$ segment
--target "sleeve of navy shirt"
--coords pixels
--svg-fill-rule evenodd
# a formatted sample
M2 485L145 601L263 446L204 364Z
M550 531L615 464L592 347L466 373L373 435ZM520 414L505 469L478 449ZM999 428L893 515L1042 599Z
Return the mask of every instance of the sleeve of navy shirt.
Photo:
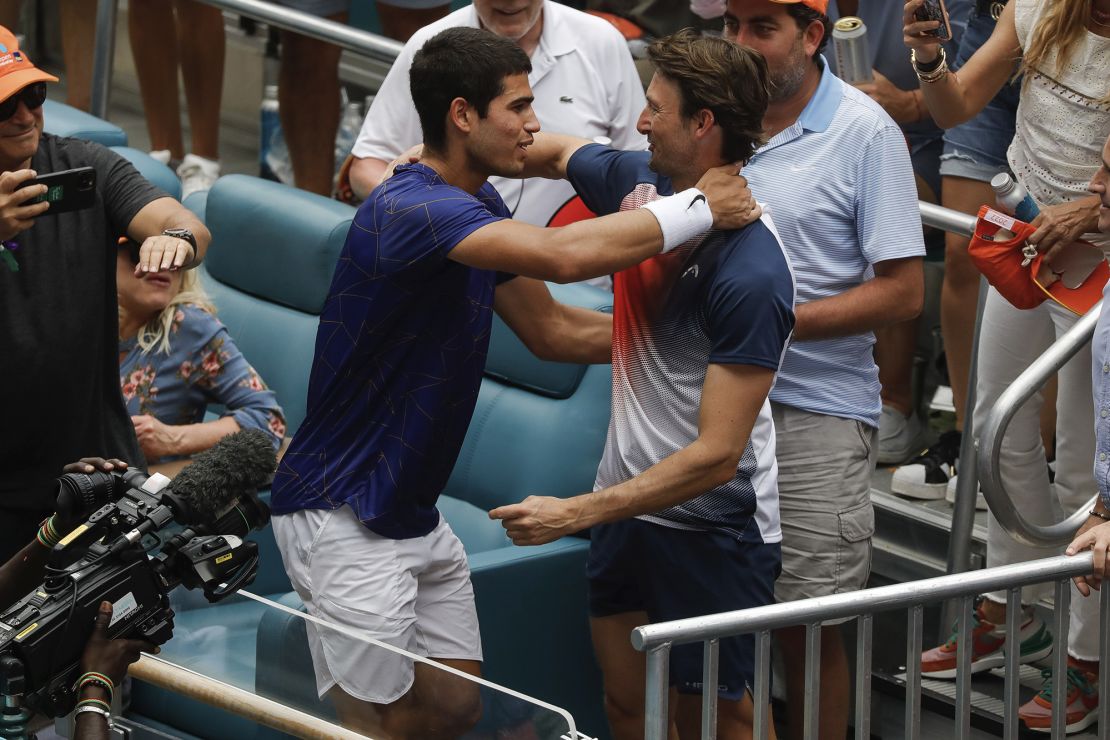
M589 209L600 216L620 211L621 201L641 183L666 179L658 177L647 168L651 153L644 151L620 151L598 144L590 144L582 147L572 155L567 165L567 178Z
M709 362L716 364L740 364L758 366L777 371L795 322L794 309L795 287L790 267L778 241L770 230L760 221L736 232L731 232L728 245L720 248L720 261L706 297L706 321L711 344Z
M348 243L355 261L366 265L364 258L369 258L382 271L395 272L430 258L437 261L447 257L454 247L476 230L488 224L508 217L502 202L488 183L483 185L476 198L458 189L442 183L428 187L420 182L411 182L409 178L420 178L415 171L407 176L400 167L398 173L387 182L371 207L362 207L356 216ZM370 247L374 255L360 255L361 247Z

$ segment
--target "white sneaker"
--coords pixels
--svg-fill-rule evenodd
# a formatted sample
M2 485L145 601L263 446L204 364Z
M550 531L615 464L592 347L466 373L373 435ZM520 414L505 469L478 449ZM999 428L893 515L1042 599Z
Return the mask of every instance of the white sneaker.
M942 434L936 442L908 463L895 469L892 477L891 488L892 492L913 498L929 500L939 500L946 496L946 487L955 479L962 434L958 431L952 430Z
M163 164L169 166L171 159L171 151L167 149L161 150L152 150L148 153L150 157Z
M185 155L181 165L177 168L177 174L182 180L182 190L181 201L194 192L210 189L220 175L220 168L219 163L190 153Z
M879 446L877 460L879 464L889 465L902 463L921 450L923 445L923 425L915 413L907 417L889 406L883 404L879 430Z
M953 476L949 481L946 487L945 500L954 506L956 498L957 482L958 476ZM988 510L988 506L981 488L977 489L976 498L976 510L980 511L984 511Z

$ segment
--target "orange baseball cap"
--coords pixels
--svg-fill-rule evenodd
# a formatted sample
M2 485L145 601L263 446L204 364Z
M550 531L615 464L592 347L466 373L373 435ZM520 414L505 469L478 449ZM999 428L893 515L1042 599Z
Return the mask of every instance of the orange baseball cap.
M34 66L26 55L18 47L18 39L6 28L0 25L0 102L7 99L28 85L37 82L57 82L58 78L43 71Z
M771 1L781 4L795 4L800 3L820 13L827 15L828 0L773 0Z

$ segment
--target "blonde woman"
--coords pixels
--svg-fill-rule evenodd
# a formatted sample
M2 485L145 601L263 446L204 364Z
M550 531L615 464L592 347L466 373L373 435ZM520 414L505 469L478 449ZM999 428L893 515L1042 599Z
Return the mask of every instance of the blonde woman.
M938 22L918 22L914 15L923 0L909 0L904 8L904 41L911 48L927 107L940 126L953 126L975 115L1019 71L1023 76L1014 137L1006 156L1011 170L1040 206L1041 214L1033 223L1039 228L1028 240L1051 259L1057 248L1082 237L1106 249L1110 238L1097 232L1099 202L1087 186L1102 164L1101 149L1110 131L1110 0L1009 0L989 40L956 72L951 72L935 38L928 34ZM1072 512L1096 490L1091 467L1094 451L1090 352L1087 348L1059 372L1056 475L1054 485L1050 485L1039 428L1040 397L1021 408L1010 425L1002 452L1001 471L1005 486L1027 517L1043 524L1058 518L1057 508ZM1017 310L991 288L985 308L978 359L977 402L973 420L978 427L1003 390L1058 337L1075 323L1076 317L1049 300L1034 310ZM1098 701L1098 601L1077 599L1072 605L1068 641L1069 665L1067 689L1054 691L1048 685L1018 713L1029 728L1048 731L1052 702L1065 697L1068 732L1085 728L1095 721ZM1005 620L1005 594L987 594L977 611L973 655L973 672L1002 664L1002 631ZM1022 545L1010 538L991 515L988 519L988 567L1058 554L1053 550ZM1052 637L1028 608L1022 623L1022 662L1030 662L1049 651ZM923 654L922 671L936 676L955 676L956 638ZM1029 588L1023 596L1024 603L1033 604L1040 594Z
M222 437L245 428L259 428L271 435L276 449L286 432L285 420L275 396L246 361L217 317L195 271L172 271L135 275L136 244L124 241L117 254L117 290L119 303L120 375L122 393L143 452L150 464L181 458L209 448ZM203 421L208 405L223 406L222 418L207 422Z

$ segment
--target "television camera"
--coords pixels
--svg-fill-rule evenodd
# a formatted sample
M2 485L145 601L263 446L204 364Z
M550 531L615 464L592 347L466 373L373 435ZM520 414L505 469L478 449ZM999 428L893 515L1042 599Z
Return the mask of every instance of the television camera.
M230 435L200 455L172 481L159 473L149 476L134 468L122 473L67 474L59 478L58 509L63 521L84 521L61 539L51 552L42 585L0 613L0 694L19 697L28 708L56 717L69 712L76 700L73 684L78 676L79 662L101 602L110 601L114 608L108 631L109 638L139 638L161 645L172 636L174 614L167 594L178 585L201 590L210 602L222 600L253 581L259 562L257 544L243 539L248 533L269 523L269 508L257 497L257 489L268 482L276 466L274 449L267 435L259 430L246 430Z

